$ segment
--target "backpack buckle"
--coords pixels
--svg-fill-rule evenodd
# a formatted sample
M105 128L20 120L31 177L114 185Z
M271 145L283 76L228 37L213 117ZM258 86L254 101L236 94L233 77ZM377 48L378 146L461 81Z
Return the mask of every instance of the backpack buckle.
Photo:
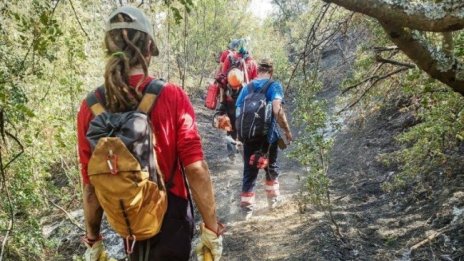
M128 255L132 254L135 246L136 240L136 236L134 235L128 235L126 238L126 251ZM132 239L132 245L130 242Z
M116 175L118 173L117 162L117 155L113 154L113 151L111 150L109 150L109 153L107 157L107 163L110 170L110 172L112 175Z

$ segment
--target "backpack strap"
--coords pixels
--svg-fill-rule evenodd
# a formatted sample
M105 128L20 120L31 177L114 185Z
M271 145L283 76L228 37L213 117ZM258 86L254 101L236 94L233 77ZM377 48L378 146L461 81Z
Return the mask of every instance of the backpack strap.
M269 79L265 84L260 91L260 93L268 94L267 93L267 91L269 88L274 82L272 79Z
M273 80L269 79L260 90L259 93L263 93L266 94L269 88L274 82ZM249 94L255 92L254 87L253 81L252 81L247 85L248 93Z
M161 79L156 79L151 81L149 85L145 88L144 94L142 99L138 106L137 110L146 114L150 113L156 99L165 85L165 81Z
M247 86L248 94L250 94L254 92L254 86L253 82L250 82Z
M243 72L245 77L245 82L248 84L250 82L248 76L248 72L246 63L246 59L242 58L241 61L240 61L243 68Z
M97 116L101 114L106 111L104 107L97 96L97 92L101 99L104 99L105 89L104 91L104 86L100 86L95 90L89 93L87 97L86 96L86 101L88 106L92 112L94 116Z

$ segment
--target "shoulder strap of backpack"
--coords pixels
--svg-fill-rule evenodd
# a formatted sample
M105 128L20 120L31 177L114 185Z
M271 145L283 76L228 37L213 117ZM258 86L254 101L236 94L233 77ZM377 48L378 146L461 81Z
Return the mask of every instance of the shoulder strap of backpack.
M145 89L144 94L141 101L138 106L137 110L146 114L150 113L156 99L165 85L165 81L161 79L155 79L154 81L153 79Z
M269 87L275 82L271 79L269 79L265 84L260 91L260 93L262 93L266 94L268 89L269 89Z
M249 94L250 94L254 92L254 86L253 82L251 82L247 85L248 93Z
M87 97L86 96L86 101L88 106L92 112L94 116L97 116L106 111L104 107L97 96L97 92L101 97L99 98L104 99L105 91L104 86L100 86L95 90L89 93Z

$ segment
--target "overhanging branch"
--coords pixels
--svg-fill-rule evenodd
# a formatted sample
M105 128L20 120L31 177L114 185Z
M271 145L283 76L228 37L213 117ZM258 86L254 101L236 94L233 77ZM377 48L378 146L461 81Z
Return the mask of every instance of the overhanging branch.
M421 36L403 28L387 23L381 22L382 26L390 38L399 48L403 52L422 70L429 74L434 79L438 80L451 87L454 91L464 95L464 64L455 58L448 55L444 52L430 46Z
M463 1L445 0L439 3L419 3L406 0L404 1L365 0L323 0L326 2L338 5L352 11L361 13L377 19L377 20L392 23L399 27L405 27L417 30L437 32L445 32L456 31L464 28L464 5Z

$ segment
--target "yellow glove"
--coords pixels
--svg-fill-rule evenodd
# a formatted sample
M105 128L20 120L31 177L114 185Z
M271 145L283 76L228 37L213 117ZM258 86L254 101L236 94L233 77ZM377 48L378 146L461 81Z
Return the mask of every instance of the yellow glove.
M103 244L103 240L100 240L92 244L92 246L91 246L87 243L84 244L88 247L84 255L84 260L87 261L118 261L108 256Z
M216 233L206 228L202 222L200 229L201 233L200 238L200 243L196 247L195 251L196 251L198 261L208 261L209 250L210 251L214 261L219 261L222 255L223 247L223 242L222 244L223 239L221 235L218 236Z

